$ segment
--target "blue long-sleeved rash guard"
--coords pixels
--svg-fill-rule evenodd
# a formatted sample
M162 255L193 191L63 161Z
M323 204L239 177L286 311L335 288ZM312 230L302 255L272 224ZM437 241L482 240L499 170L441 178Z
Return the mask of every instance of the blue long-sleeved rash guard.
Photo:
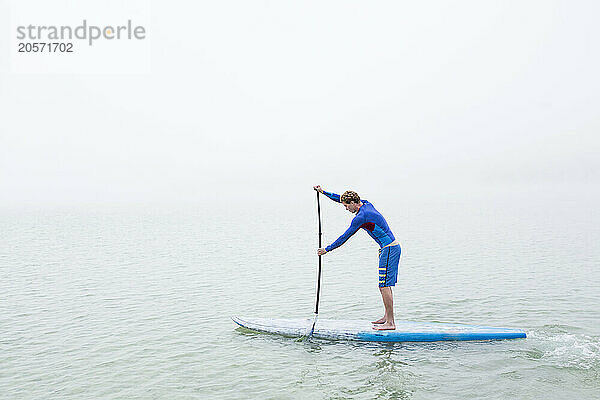
M355 233L361 228L365 229L370 236L374 239L381 248L393 242L395 238L383 216L377 211L371 203L365 200L361 200L362 205L352 221L349 228L335 241L324 249L328 252L342 245ZM333 201L340 202L340 195L333 193L324 191L323 193Z

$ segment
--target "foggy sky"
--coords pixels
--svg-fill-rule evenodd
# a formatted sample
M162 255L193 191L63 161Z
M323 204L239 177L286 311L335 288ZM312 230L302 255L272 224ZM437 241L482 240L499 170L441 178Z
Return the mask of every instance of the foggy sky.
M383 184L433 190L442 187L474 188L519 185L578 185L599 187L600 52L598 47L600 6L594 1L435 2L359 1L149 1L144 15L150 54L147 71L126 74L56 73L29 74L10 70L8 56L0 59L0 204L59 202L202 199L217 191L292 191L318 183L340 187L377 187ZM76 23L90 13L88 2L74 2L68 13ZM1 2L0 25L9 27L11 2ZM1 54L9 55L9 29L2 29Z

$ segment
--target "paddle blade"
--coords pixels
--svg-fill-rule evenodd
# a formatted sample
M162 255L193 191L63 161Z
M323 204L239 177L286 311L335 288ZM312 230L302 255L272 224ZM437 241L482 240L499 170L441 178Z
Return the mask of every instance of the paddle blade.
M313 335L318 316L318 314L315 314L313 321L309 320L309 324L306 332L304 336L302 337L303 341L305 340L309 340L312 336Z

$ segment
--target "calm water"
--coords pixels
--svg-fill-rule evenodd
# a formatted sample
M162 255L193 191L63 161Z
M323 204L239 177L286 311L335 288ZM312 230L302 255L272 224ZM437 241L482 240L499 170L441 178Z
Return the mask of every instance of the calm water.
M404 200L368 198L382 211L404 247L395 295L397 319L498 325L526 329L528 340L429 344L374 344L319 341L308 343L236 329L230 315L310 318L314 304L316 268L316 215L313 195L291 203L272 200L258 204L222 202L192 206L128 207L105 206L3 209L0 217L0 397L10 399L128 398L293 399L431 399L508 398L531 399L600 398L600 217L598 196L537 193L440 199ZM320 318L376 318L383 314L377 287L377 247L364 232L359 232L342 248L325 256ZM345 229L352 215L330 202L323 204L325 243L330 243Z

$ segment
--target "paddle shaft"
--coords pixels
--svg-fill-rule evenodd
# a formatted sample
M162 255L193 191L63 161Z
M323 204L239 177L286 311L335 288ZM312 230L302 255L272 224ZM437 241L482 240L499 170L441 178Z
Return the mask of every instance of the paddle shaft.
M322 262L321 256L318 256L318 269L317 290L316 297L315 314L318 315L319 306L321 278ZM320 202L319 191L317 189L317 199L318 221L318 248L321 248L322 244L322 230L321 223L320 206Z

